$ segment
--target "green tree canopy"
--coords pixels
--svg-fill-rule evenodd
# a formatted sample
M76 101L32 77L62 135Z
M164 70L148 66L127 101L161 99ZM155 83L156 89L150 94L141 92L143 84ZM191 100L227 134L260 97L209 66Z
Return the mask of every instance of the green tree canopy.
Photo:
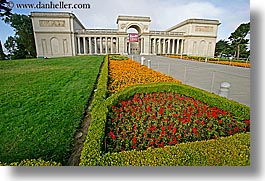
M34 36L33 31L32 22L30 17L26 15L14 14L13 14L10 16L5 18L4 21L9 24L14 29L15 33L15 37L14 37L16 48L17 51L14 51L13 54L17 52L22 53L24 52L26 57L27 56L36 57L36 52ZM23 48L21 51L20 48Z
M13 4L12 2L8 2L5 0L0 0L0 17L11 16L12 14L11 12Z
M219 40L216 44L215 55L218 56L222 56L222 54L229 54L229 50L230 50L229 46L229 42L225 40Z
M232 33L228 39L229 39L231 43L231 47L235 54L237 58L238 60L241 52L244 53L248 52L247 47L248 42L249 44L249 40L246 36L250 34L250 22L246 23L239 24L241 25Z

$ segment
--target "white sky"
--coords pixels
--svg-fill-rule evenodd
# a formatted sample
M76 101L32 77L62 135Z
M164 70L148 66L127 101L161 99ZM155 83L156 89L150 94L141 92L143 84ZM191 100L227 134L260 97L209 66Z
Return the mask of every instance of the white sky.
M118 15L126 15L147 16L151 16L151 30L164 30L185 20L191 18L198 18L215 19L219 20L221 24L219 27L217 40L224 39L228 39L229 35L242 23L250 22L250 0L77 0L63 0L66 3L89 3L92 7L90 9L82 10L76 10L68 9L64 10L46 9L21 9L13 8L13 13L29 14L33 11L65 11L72 12L76 15L86 28L116 28L116 20ZM4 43L8 36L14 34L11 28L0 20L0 40ZM51 1L55 3L62 0L12 0L16 6L17 3L47 3Z

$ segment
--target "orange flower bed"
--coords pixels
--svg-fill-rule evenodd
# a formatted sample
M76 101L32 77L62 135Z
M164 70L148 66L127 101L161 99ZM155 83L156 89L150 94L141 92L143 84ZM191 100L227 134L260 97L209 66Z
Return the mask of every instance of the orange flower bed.
M126 60L121 60L123 61L115 60L109 60L109 82L108 89L110 93L113 93L132 85L139 84L143 84L159 82L172 82L181 83L181 81L177 80L172 77L166 75L155 71L146 67L147 66L142 66L141 64L130 59Z
M250 63L247 63L247 64L243 62L231 62L230 64L230 61L209 61L208 59L208 63L213 63L225 65L236 66L241 67L245 67L250 68ZM201 61L205 62L205 59L201 59L197 60L189 58L190 57L182 56L183 57L176 55L166 55L166 57L173 58L177 58L185 60Z
M212 61L208 61L211 63L221 64L224 65L228 65L241 67L245 67L250 68L250 63L246 63L248 64L241 62L231 62L231 63L228 61L218 61L220 62Z

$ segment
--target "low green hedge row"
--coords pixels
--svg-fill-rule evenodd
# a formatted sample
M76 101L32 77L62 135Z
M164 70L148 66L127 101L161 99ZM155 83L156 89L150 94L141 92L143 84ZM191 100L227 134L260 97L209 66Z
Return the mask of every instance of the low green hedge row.
M45 161L41 159L28 159L24 160L20 162L13 162L9 164L0 162L0 166L62 166L62 164L60 163L58 163L54 161Z
M108 111L106 105L105 107L105 102L108 90L107 91L108 79L108 58L109 60L108 54L105 58L104 63L98 82L97 90L95 94L94 98L91 104L92 111L91 112L91 120L86 139L81 154L80 161L80 165L89 165L93 166L97 165L100 161L101 155L102 145L105 134L105 123L107 112Z
M90 110L91 109L97 105L99 105L103 102L104 102L107 97L107 93L108 75L108 61L109 57L107 54L104 59L104 60L101 72L99 72L100 75L98 81L96 91L94 95L94 97L92 102L90 106Z
M138 151L133 150L117 153L109 153L105 154L101 160L101 165L112 166L250 166L250 133L241 133L232 136L226 137L221 137L216 140L200 141L193 142L187 143L182 143L175 146L166 146L163 148L150 148L146 150Z
M127 56L119 55L109 55L109 59L114 60L128 60L128 57Z
M167 146L164 148L149 149L141 151L135 151L135 150L117 153L103 153L102 148L104 143L105 129L108 110L111 106L116 104L121 100L125 100L137 93L145 92L146 93L167 91L168 92L177 92L181 94L195 98L204 102L211 106L215 106L224 110L227 110L238 117L239 122L250 118L250 111L249 107L227 99L190 86L171 83L155 83L157 84L139 85L131 86L112 95L105 101L100 102L92 109L91 124L89 128L88 135L82 151L80 165L85 166L94 166L115 165L119 166L126 165L148 165L152 166L157 165L165 165L169 166L178 165L191 165L195 166L204 165L249 165L250 163L249 157L250 153L249 149L250 141L250 133L243 133L224 138L219 138L216 140L212 140L180 144L175 146ZM104 95L104 91L102 91L102 96Z

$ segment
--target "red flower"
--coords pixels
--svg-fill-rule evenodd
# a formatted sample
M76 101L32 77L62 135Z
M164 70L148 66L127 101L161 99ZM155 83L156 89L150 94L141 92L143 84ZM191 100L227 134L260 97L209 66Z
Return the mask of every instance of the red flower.
M216 112L212 112L212 115L216 120L217 116Z
M126 104L126 102L124 101L122 101L122 105L125 106Z
M164 109L162 108L160 108L159 113L160 114L162 115L164 111Z
M192 128L192 130L194 134L198 134L197 129L196 128Z
M162 140L161 145L163 148L164 146L164 142Z
M114 140L115 138L115 136L113 132L111 130L110 133L109 133L112 139Z
M181 135L178 135L178 139L182 138L181 137Z
M176 133L177 129L175 127L173 130L174 135Z
M201 121L201 124L204 125L205 124L204 121Z

